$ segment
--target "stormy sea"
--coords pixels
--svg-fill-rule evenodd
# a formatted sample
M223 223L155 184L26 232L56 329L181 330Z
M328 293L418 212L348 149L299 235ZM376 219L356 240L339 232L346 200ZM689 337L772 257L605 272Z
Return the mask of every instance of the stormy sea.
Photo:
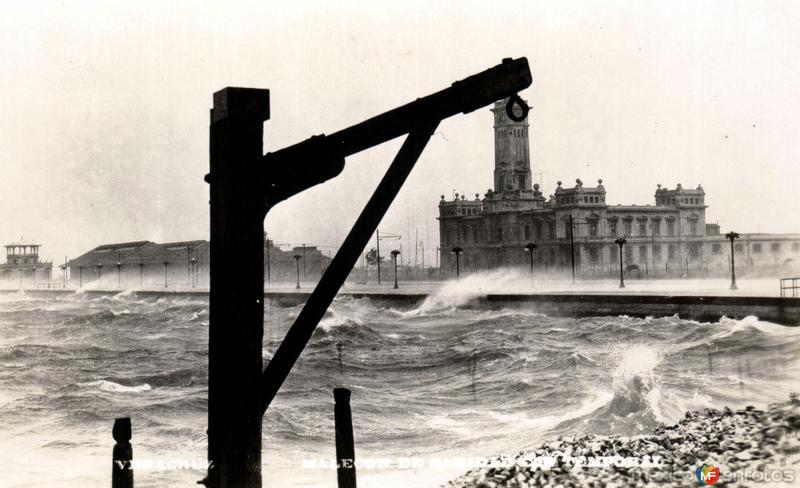
M375 461L357 469L359 486L437 486L465 471L464 460L523 449L560 435L593 433L635 435L678 420L690 409L757 406L784 400L797 388L800 375L800 330L749 318L708 323L665 317L604 316L583 318L554 318L526 308L489 309L472 300L473 295L446 288L413 307L364 299L337 298L264 419L264 486L336 486L332 388L342 386L351 389L356 458ZM12 292L0 294L0 477L5 487L96 487L110 485L113 418L132 417L134 460L143 464L134 472L137 487L194 486L205 474L208 322L207 299L183 296L140 297L135 292L44 294ZM266 363L302 306L268 301L263 355Z

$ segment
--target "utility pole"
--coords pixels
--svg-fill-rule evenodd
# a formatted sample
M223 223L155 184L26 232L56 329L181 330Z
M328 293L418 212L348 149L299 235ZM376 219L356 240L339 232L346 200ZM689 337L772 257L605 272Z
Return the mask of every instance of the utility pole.
M377 282L379 286L381 283L381 272L380 241L380 234L378 229L376 229L376 239L377 243L376 248L377 260L376 258L377 264Z

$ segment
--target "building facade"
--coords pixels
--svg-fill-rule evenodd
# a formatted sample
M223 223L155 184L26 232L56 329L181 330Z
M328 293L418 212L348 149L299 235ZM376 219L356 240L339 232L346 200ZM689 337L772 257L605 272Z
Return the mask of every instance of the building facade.
M13 283L19 282L22 285L35 287L39 284L49 281L52 276L52 262L45 262L40 260L39 252L40 244L5 244L6 252L6 262L0 265L0 280Z
M652 203L643 205L608 205L607 192L602 180L591 186L578 179L572 187L559 181L552 195L545 197L539 184L532 183L528 119L515 122L506 115L505 102L497 102L493 108L495 148L494 186L481 197L455 194L452 200L441 197L439 204L440 258L446 271L454 265L454 248L459 250L460 269L466 271L529 264L530 257L525 245L534 244L533 261L537 269L556 273L571 270L573 262L581 275L611 273L619 268L620 248L615 242L620 237L627 239L622 251L623 268L643 275L696 276L729 273L730 244L716 224L707 224L705 192L702 186L685 187L679 183L672 189L657 185ZM797 270L800 259L800 234L742 234L735 244L737 270L749 269L753 272L788 272Z
M64 265L68 271L66 275L71 287L82 287L90 284L94 287L113 289L122 288L204 288L209 286L210 243L204 239L166 243L157 243L149 241L139 241L101 245L69 261ZM298 246L287 252L275 246L271 239L265 242L264 273L265 281L290 282L296 280L298 263L300 270L300 279L317 280L332 260L323 254L314 246ZM301 256L298 262L294 260L295 255Z

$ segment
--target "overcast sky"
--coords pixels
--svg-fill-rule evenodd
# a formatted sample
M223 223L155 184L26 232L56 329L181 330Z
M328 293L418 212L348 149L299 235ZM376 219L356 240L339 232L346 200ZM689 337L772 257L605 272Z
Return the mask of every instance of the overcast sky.
M42 254L59 263L102 243L146 239L162 242L208 237L207 186L202 179L208 168L208 113L214 92L228 85L271 89L272 117L265 125L265 152L321 133L329 133L445 87L456 80L498 64L505 57L528 57L535 83L521 95L531 103L532 169L548 196L559 179L571 186L578 177L588 184L603 178L611 204L652 204L656 184L706 188L707 220L741 232L799 232L800 124L800 5L796 2L484 2L227 2L17 2L6 4L0 38L0 79L2 114L0 136L0 243L23 240L43 243ZM429 251L438 243L437 204L440 194L483 192L492 185L493 155L492 118L488 108L443 122L380 228L403 235L405 259L413 260L414 229ZM266 219L267 230L277 243L332 245L340 243L400 144L397 140L348 159L345 171L335 180L278 205Z

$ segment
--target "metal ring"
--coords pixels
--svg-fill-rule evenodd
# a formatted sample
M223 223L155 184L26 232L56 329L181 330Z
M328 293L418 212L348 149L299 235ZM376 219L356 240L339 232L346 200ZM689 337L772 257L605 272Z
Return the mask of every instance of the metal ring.
M509 100L506 105L506 114L512 121L519 122L523 121L527 116L529 111L529 107L524 101L518 94L514 94ZM522 111L522 115L518 117L513 110L514 105L519 106Z

